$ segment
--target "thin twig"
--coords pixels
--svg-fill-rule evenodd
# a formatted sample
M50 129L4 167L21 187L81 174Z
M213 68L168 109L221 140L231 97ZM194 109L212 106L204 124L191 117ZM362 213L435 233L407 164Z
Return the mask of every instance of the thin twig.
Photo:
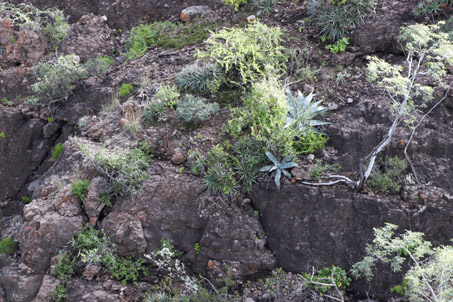
M449 85L447 90L444 95L442 99L437 102L426 114L424 114L412 131L409 139L405 147L404 152L405 157L410 167L416 183L420 184L416 171L407 153L408 148L413 138L414 134L417 129L428 115L438 106L446 99L453 83L453 80Z

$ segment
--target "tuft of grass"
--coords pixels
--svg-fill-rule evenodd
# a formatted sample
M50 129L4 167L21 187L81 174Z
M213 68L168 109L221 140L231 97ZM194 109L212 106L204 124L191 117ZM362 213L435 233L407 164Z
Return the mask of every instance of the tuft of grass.
M119 91L118 92L120 97L123 97L132 93L133 89L133 88L132 84L128 83L123 83L119 89Z
M54 161L57 161L58 160L60 156L63 151L64 147L63 143L60 143L56 145L52 154L52 157Z
M13 255L17 247L17 244L19 243L15 242L12 238L5 238L1 240L0 241L0 254Z

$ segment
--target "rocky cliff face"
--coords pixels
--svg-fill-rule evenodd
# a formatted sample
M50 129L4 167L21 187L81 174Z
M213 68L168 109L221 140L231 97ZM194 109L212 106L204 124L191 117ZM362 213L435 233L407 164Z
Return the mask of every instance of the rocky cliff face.
M278 267L296 274L333 265L348 269L364 255L364 247L372 238L372 230L387 222L398 224L400 228L423 232L435 246L449 243L453 233L453 159L451 133L453 125L453 91L449 92L444 103L431 114L416 134L409 152L423 186L405 183L399 196L377 195L366 189L356 193L344 186L314 188L285 180L279 192L272 181L261 177L250 195L230 198L209 193L199 177L192 173L186 160L188 151L194 148L206 149L217 144L221 123L228 115L228 109L222 109L215 120L205 123L195 134L178 122L173 113L166 121L148 127L138 135L129 134L120 125L126 111L134 106L134 97L120 99L123 104L109 112L100 113L102 105L110 103L122 83L138 83L144 74L157 86L168 81L193 59L196 49L192 47L177 51L154 48L142 58L128 61L118 53L114 66L105 78L91 77L78 86L67 100L51 108L23 104L25 97L31 95L32 66L51 54L46 40L37 33L16 28L0 19L0 97L12 102L0 104L0 165L0 238L10 237L19 242L19 248L13 256L0 256L0 302L52 301L53 291L59 283L51 271L72 238L86 225L102 229L115 245L120 256L138 257L152 252L161 246L161 239L169 239L178 251L183 252L182 260L190 272L202 274L212 280L225 276L229 267L238 282L259 277ZM343 173L357 178L358 163L382 138L391 120L388 111L390 103L385 94L367 83L364 67L365 55L377 52L396 62L402 61L396 42L399 26L415 21L407 16L414 1L398 1L394 3L378 4L374 13L364 18L364 24L351 32L351 46L346 53L335 56L318 47L318 41L308 39L315 30L308 29L302 33L287 21L305 14L305 7L296 9L290 4L269 17L269 24L284 24L293 35L300 33L311 53L310 62L328 66L317 74L316 83L331 111L326 118L331 124L324 129L330 140L326 149L315 154L313 158L341 164ZM111 55L111 47L124 47L125 36L112 28L127 28L139 22L178 16L181 9L194 3L178 1L106 1L72 0L58 2L59 7L71 16L72 24L59 50L63 54L77 54L82 62L98 56ZM112 208L102 202L100 196L111 187L108 178L83 155L75 140L110 148L135 149L140 142L147 142L154 157L146 171L148 176L137 194L115 195ZM79 265L67 287L68 301L136 301L159 280L154 276L139 279L138 285L123 285L110 277L110 273L96 264ZM362 300L367 296L386 301L390 298L389 288L401 282L401 277L382 266L382 273L369 284L354 281L350 295ZM397 132L386 154L401 154L410 132L403 129ZM328 90L336 84L331 74L337 72L340 63L351 72L334 95ZM83 202L71 192L72 183L80 179L91 180ZM304 156L300 164L304 180L310 177L307 169L315 164ZM64 143L64 151L56 162L50 157L56 143ZM26 1L42 7L55 5L53 0ZM80 117L89 115L87 125L81 129L75 129ZM438 85L435 98L440 98L448 89ZM313 84L306 81L295 87L310 89ZM21 198L30 196L32 201L24 206ZM221 4L201 1L215 9ZM221 22L229 22L231 13ZM450 69L447 79L453 79Z

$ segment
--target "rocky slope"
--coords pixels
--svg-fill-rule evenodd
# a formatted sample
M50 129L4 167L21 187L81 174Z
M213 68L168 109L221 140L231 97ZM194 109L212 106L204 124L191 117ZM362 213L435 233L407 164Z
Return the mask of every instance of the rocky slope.
M284 180L280 191L263 175L250 194L227 198L208 192L200 177L191 172L187 153L196 148L205 151L219 143L222 123L228 119L229 108L221 108L216 117L194 130L188 129L170 111L165 122L151 125L135 136L124 130L120 122L131 111L142 106L138 92L122 99L113 110L100 110L111 102L122 83L133 83L137 87L144 74L154 85L168 83L184 66L195 60L196 46L175 50L154 47L142 58L128 60L122 55L129 28L143 21L166 19L175 20L183 8L192 4L209 6L213 11L208 17L225 25L244 22L247 15L208 1L114 1L107 2L72 0L57 4L70 18L70 27L58 50L59 54L77 54L82 64L95 57L113 55L115 62L105 76L85 78L67 99L53 108L25 103L26 96L31 96L32 66L52 56L47 40L35 32L17 28L0 17L0 99L6 98L11 103L1 102L0 108L0 152L0 238L13 238L20 244L13 256L0 255L0 301L51 301L55 288L61 283L51 272L71 240L87 225L103 230L115 245L119 256L138 258L159 248L163 239L168 239L181 254L181 258L191 275L200 274L211 280L224 277L230 268L245 301L268 301L274 299L263 292L246 293L245 280L256 280L279 267L294 274L333 265L347 269L364 256L364 245L373 239L372 229L388 222L398 224L401 228L424 232L433 245L448 244L453 235L453 142L450 137L453 124L453 92L449 91L446 99L426 120L415 135L410 154L422 185L406 183L399 195L378 195L367 189L357 193L343 185L313 188L302 184L298 180L310 180L309 171L314 168L313 159L321 159L328 163L340 163L343 173L353 178L358 176L359 161L381 140L391 121L388 111L390 102L385 93L366 81L366 55L377 54L395 63L405 60L396 42L400 26L417 22L409 13L416 1L379 1L372 13L364 17L364 23L350 31L351 42L344 53L332 54L319 45L318 29L302 20L307 16L306 4L298 2L285 2L261 22L284 27L293 39L288 47L309 50L305 63L319 69L315 79L305 79L291 88L308 91L313 87L331 110L325 119L332 123L323 129L330 139L326 149L299 158L299 169L293 169L294 181ZM138 149L143 142L148 143L153 158L146 170L147 177L136 194L116 194L110 207L100 199L109 189L108 177L84 154L80 144L115 150ZM153 291L161 280L156 268L150 265L152 274L127 285L113 279L110 272L95 263L87 265L77 263L72 279L67 284L67 301L141 301L143 293ZM381 273L370 283L355 279L347 295L351 300L376 299L387 302L393 295L389 289L401 282L401 276L382 266ZM402 127L396 134L385 154L400 155L410 132ZM75 181L82 179L91 180L83 201L70 190ZM340 64L349 74L332 94ZM64 143L63 152L56 161L51 157L56 143ZM294 293L277 301L301 301L302 294ZM52 7L53 1L28 1L39 7ZM448 90L440 84L436 89L436 97L440 99ZM453 78L451 68L446 76L449 83ZM86 115L85 125L80 126L79 119Z

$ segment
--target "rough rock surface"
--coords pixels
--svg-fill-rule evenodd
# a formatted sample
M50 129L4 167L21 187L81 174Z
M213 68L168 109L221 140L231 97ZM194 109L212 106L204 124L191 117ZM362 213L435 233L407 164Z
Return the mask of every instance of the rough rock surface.
M272 269L275 265L275 259L264 249L265 237L256 217L238 208L225 209L226 204L220 199L210 197L204 190L199 179L189 175L177 173L177 167L161 162L156 162L148 171L150 176L143 184L143 192L137 195L132 199L121 199L117 201L112 210L102 222L102 227L118 247L118 251L122 256L131 255L137 256L144 252L148 253L160 247L162 239L170 239L177 249L185 251L189 260L195 262L196 271L204 271L210 268L208 261L213 260L220 264L221 269L225 269L225 265L235 264L239 276L245 276ZM195 243L200 243L200 254L196 254L194 249Z
M76 23L71 24L67 35L63 40L60 49L63 54L75 54L79 56L82 64L88 60L88 59L103 56L107 56L111 54L110 49L110 37L112 32L105 22L108 18L93 15L92 14L82 16Z
M45 122L41 120L30 118L20 112L10 108L4 107L0 111L0 130L5 133L5 138L0 138L0 161L5 164L0 165L0 179L2 180L0 184L0 201L16 195L23 187L30 176L35 170L44 160L47 156L49 152L49 146L53 145L52 138L44 138L43 129Z
M68 296L67 301L90 302L100 302L123 301L128 301L120 298L120 294L112 293L103 289L102 283L90 282L83 280L77 279L72 281L68 285L68 290L67 292Z
M401 26L406 26L411 23L408 23L412 8L416 5L416 1L412 0L403 0L405 1L383 2L377 2L376 7L369 15L364 17L364 24L362 24L352 31L351 44L357 45L363 53L369 53L384 52L387 53L401 53L400 46L398 42L399 31Z
M370 242L373 237L373 228L383 226L386 222L399 225L401 231L405 229L424 232L434 246L448 243L453 232L453 196L446 193L437 195L437 202L435 207L427 203L427 209L421 212L422 204L401 203L400 198L387 198L383 199L363 194L353 193L339 187L318 189L285 182L281 191L277 191L275 185L267 189L265 183L254 189L251 197L254 207L259 210L261 216L260 220L266 233L270 250L276 255L278 263L285 270L296 272L310 271L312 267L316 269L333 265L341 267L347 270L363 256L365 244ZM384 270L379 277L372 280L369 284L369 294L380 299L387 300L389 293L388 289L401 282L401 277L391 274L389 270Z
M15 31L13 24L9 21L0 19L0 67L5 68L17 66L24 66L28 67L32 66L38 62L44 54L48 46L46 38L42 35L30 30Z

